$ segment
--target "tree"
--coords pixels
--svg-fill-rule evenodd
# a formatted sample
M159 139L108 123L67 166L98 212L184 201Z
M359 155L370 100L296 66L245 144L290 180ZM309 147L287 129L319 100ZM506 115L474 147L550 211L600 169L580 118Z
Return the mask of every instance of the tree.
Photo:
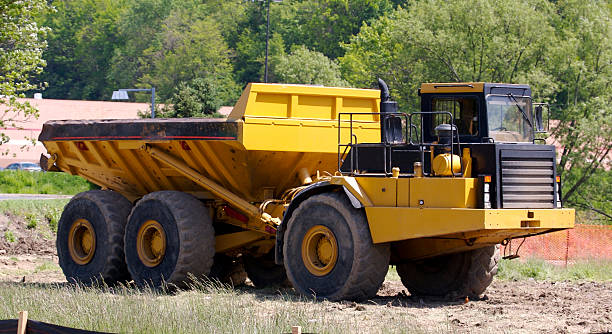
M17 99L24 96L25 91L44 88L31 82L32 76L40 74L45 64L42 55L47 45L45 38L48 31L46 27L37 24L36 19L48 9L46 1L42 0L31 0L29 1L0 1L0 129L17 126L18 118L37 116L37 110L27 102L21 102ZM10 140L4 133L0 132L0 145Z
M217 116L216 112L223 103L229 99L233 98L233 96L227 96L233 92L223 91L219 88L228 85L219 84L218 81L207 78L197 78L189 82L181 82L176 89L173 95L168 101L168 107L160 113L160 117L173 118L204 117L213 117Z
M333 60L345 54L341 43L346 43L353 35L358 33L362 25L392 10L392 2L387 0L320 0L318 1L297 1L290 4L295 8L295 24L285 25L284 34L284 39L292 45L304 45L313 50L319 51Z
M316 51L312 51L304 46L296 46L289 55L283 55L274 58L273 65L273 73L275 81L281 83L322 85L339 87L349 85L346 81L342 79L338 64L321 53Z
M158 40L149 48L144 51L143 57L147 57L140 70L143 75L138 81L140 86L155 86L159 94L160 99L165 100L171 96L175 88L182 82L187 82L200 77L219 81L220 85L226 85L222 90L233 91L239 89L233 81L232 66L230 60L230 52L215 21L208 19L199 12L196 8L182 7L174 9L164 21L157 36Z
M134 87L138 80L144 75L143 70L147 68L146 64L151 60L147 57L144 57L145 51L155 45L158 49L160 41L157 36L159 32L159 28L170 14L173 9L177 7L177 0L129 0L125 10L125 14L121 17L118 23L118 31L119 39L123 43L117 43L113 53L109 68L106 74L109 81L113 82L113 87Z
M49 88L45 93L46 97L64 99L86 99L95 100L108 99L112 91L117 88L113 80L108 74L115 49L123 43L120 37L118 28L125 9L126 0L117 1L111 0L79 0L75 1L55 1L54 4L57 9L53 14L47 15L43 22L52 29L49 35L49 49L44 53L48 63L47 69L40 78L49 83Z
M501 0L470 0L448 1L424 0L410 3L408 9L399 8L390 14L364 26L346 47L347 51L341 62L344 75L355 86L370 86L378 76L386 79L399 97L408 102L408 107L413 110L418 104L417 89L421 82L454 81L524 82L536 85L536 91L540 91L540 83L551 80L541 69L547 58L546 48L554 42L554 29L547 23L551 9L549 3L543 0L523 0L512 2Z
M612 169L612 141L612 24L610 7L599 1L562 0L557 3L557 15L553 21L560 40L552 50L554 57L550 70L558 82L556 91L552 98L557 110L555 115L559 122L553 133L563 146L561 154L559 173L565 180L563 198L567 203L588 206L606 196L610 202L609 189L589 186L591 177L601 175L600 171ZM608 216L612 215L608 209Z

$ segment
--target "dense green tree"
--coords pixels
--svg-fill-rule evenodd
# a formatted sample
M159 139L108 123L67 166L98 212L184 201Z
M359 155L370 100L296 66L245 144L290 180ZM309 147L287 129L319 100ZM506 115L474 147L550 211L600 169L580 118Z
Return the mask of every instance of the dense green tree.
M48 29L37 24L38 16L44 14L48 9L46 1L42 0L31 0L29 1L0 1L0 129L19 126L16 120L34 116L35 118L38 111L28 103L21 102L17 99L24 96L24 92L42 88L41 85L34 84L31 77L41 73L45 64L42 56L47 44L45 39ZM0 144L6 143L10 139L0 130Z
M197 78L189 82L181 82L177 87L175 92L169 100L167 106L160 116L170 118L205 117L218 116L216 112L228 98L227 92L220 90L218 81L205 78Z
M41 79L49 83L49 88L45 93L46 97L55 98L89 99L94 100L109 98L114 86L114 81L109 79L107 72L110 67L115 48L122 43L118 31L118 25L126 5L126 0L81 0L77 1L58 1L53 3L57 11L48 15L44 21L51 29L49 36L49 47L44 56L48 61L47 69Z
M558 83L552 99L556 107L555 118L560 121L553 130L553 134L563 146L561 154L559 173L565 178L564 201L585 205L589 198L599 198L606 197L610 201L609 189L605 188L588 187L591 177L601 175L600 171L612 168L612 98L612 24L610 8L603 2L593 1L563 0L557 2L557 13L553 21L560 41L549 50L553 56L550 71ZM607 212L612 216L612 211Z
M290 3L295 7L297 25L285 27L292 30L286 32L285 40L292 44L302 44L313 50L321 52L330 58L334 59L345 54L341 44L348 42L351 36L358 33L363 23L368 22L392 10L392 3L387 0L318 0L316 1L298 1Z
M174 10L164 21L157 36L159 43L154 43L151 47L145 50L143 57L148 58L141 70L143 75L139 80L140 85L147 86L155 86L159 92L159 97L163 100L170 97L179 83L189 81L199 77L209 78L231 86L236 86L233 80L226 80L232 77L232 66L230 60L230 51L221 35L216 22L202 17L200 13L192 8L181 7ZM225 87L224 89L231 90L238 87Z
M274 58L273 65L273 72L275 81L281 83L322 85L339 87L349 85L346 81L341 78L341 74L337 62L328 58L323 54L319 52L310 50L304 46L296 46L289 55L282 55Z
M144 57L144 51L150 48L156 43L156 47L159 47L159 42L156 36L159 32L159 28L175 6L175 0L141 0L135 1L131 0L126 5L125 13L118 23L118 31L120 43L118 43L113 51L112 59L106 75L108 80L117 88L130 88L134 86L138 80L146 73L142 71L148 67L144 65L151 59Z
M548 57L546 50L554 40L554 29L548 24L549 4L543 0L523 0L512 2L501 0L462 0L450 2L430 0L409 3L409 9L401 8L369 25L365 25L346 47L347 53L341 60L344 76L355 86L370 86L378 76L386 79L396 92L413 110L418 103L417 88L422 82L455 81L524 82L534 84L537 92L540 88L539 83L550 79L540 70Z

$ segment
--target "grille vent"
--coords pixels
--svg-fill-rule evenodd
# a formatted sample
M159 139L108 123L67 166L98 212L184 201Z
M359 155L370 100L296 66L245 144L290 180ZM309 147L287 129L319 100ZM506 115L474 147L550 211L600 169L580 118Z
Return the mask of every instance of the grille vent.
M531 151L501 150L501 188L502 186L501 199L503 208L554 208L555 191L554 174L554 151Z

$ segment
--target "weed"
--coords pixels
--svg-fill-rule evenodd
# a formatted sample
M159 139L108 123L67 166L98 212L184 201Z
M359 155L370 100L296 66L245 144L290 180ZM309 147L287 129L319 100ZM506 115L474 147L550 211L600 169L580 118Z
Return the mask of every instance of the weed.
M54 207L55 208L51 208L46 212L45 212L44 216L47 221L50 228L53 233L57 233L58 225L59 220L61 216L61 212L62 212L60 208Z
M4 235L6 241L10 243L13 243L17 241L17 240L14 234L11 230L7 230Z
M25 219L27 224L26 227L28 229L34 229L37 227L38 223L38 219L35 214L29 213L25 215Z

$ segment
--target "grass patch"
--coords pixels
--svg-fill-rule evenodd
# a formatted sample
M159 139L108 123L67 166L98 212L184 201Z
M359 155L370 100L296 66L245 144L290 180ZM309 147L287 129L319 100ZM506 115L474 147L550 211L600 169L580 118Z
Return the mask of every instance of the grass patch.
M303 332L316 333L379 332L388 333L416 333L425 332L415 327L416 317L403 308L382 308L377 305L365 305L365 310L359 312L345 304L325 302L318 302L291 294L283 293L278 294L262 293L255 289L237 290L210 283L196 284L193 290L170 295L147 290L143 291L125 287L109 288L95 288L67 285L33 285L10 283L0 283L0 317L4 319L15 318L20 310L28 310L31 319L84 329L109 332L150 333L284 333L291 332L291 326L302 326ZM444 332L442 323L438 332Z
M46 194L50 194L73 195L85 191L93 189L97 189L97 186L78 176L74 176L66 173L46 172L34 172L5 170L0 172L0 193Z
M38 223L38 219L35 214L29 213L25 215L26 227L28 229L34 229L37 227Z
M8 230L4 232L4 237L7 242L12 243L16 242L17 240L13 232L14 231Z
M49 225L49 229L55 234L57 231L57 225L64 207L68 203L69 199L46 199L44 200L10 200L0 201L0 213L7 215L20 216L24 217L29 229L37 228L39 223L44 222Z
M394 264L393 266L389 266L389 268L387 274L385 278L385 281L401 281L401 279L398 273L397 272L396 267Z
M43 263L35 268L35 273L47 271L57 271L61 268L59 266L52 262L47 261Z
M531 278L537 280L565 281L566 280L572 281L579 280L602 281L612 281L612 261L600 260L582 261L570 264L566 267L552 264L543 260L529 259L525 261L515 260L501 260L499 264L499 270L496 278L504 280L522 280Z

